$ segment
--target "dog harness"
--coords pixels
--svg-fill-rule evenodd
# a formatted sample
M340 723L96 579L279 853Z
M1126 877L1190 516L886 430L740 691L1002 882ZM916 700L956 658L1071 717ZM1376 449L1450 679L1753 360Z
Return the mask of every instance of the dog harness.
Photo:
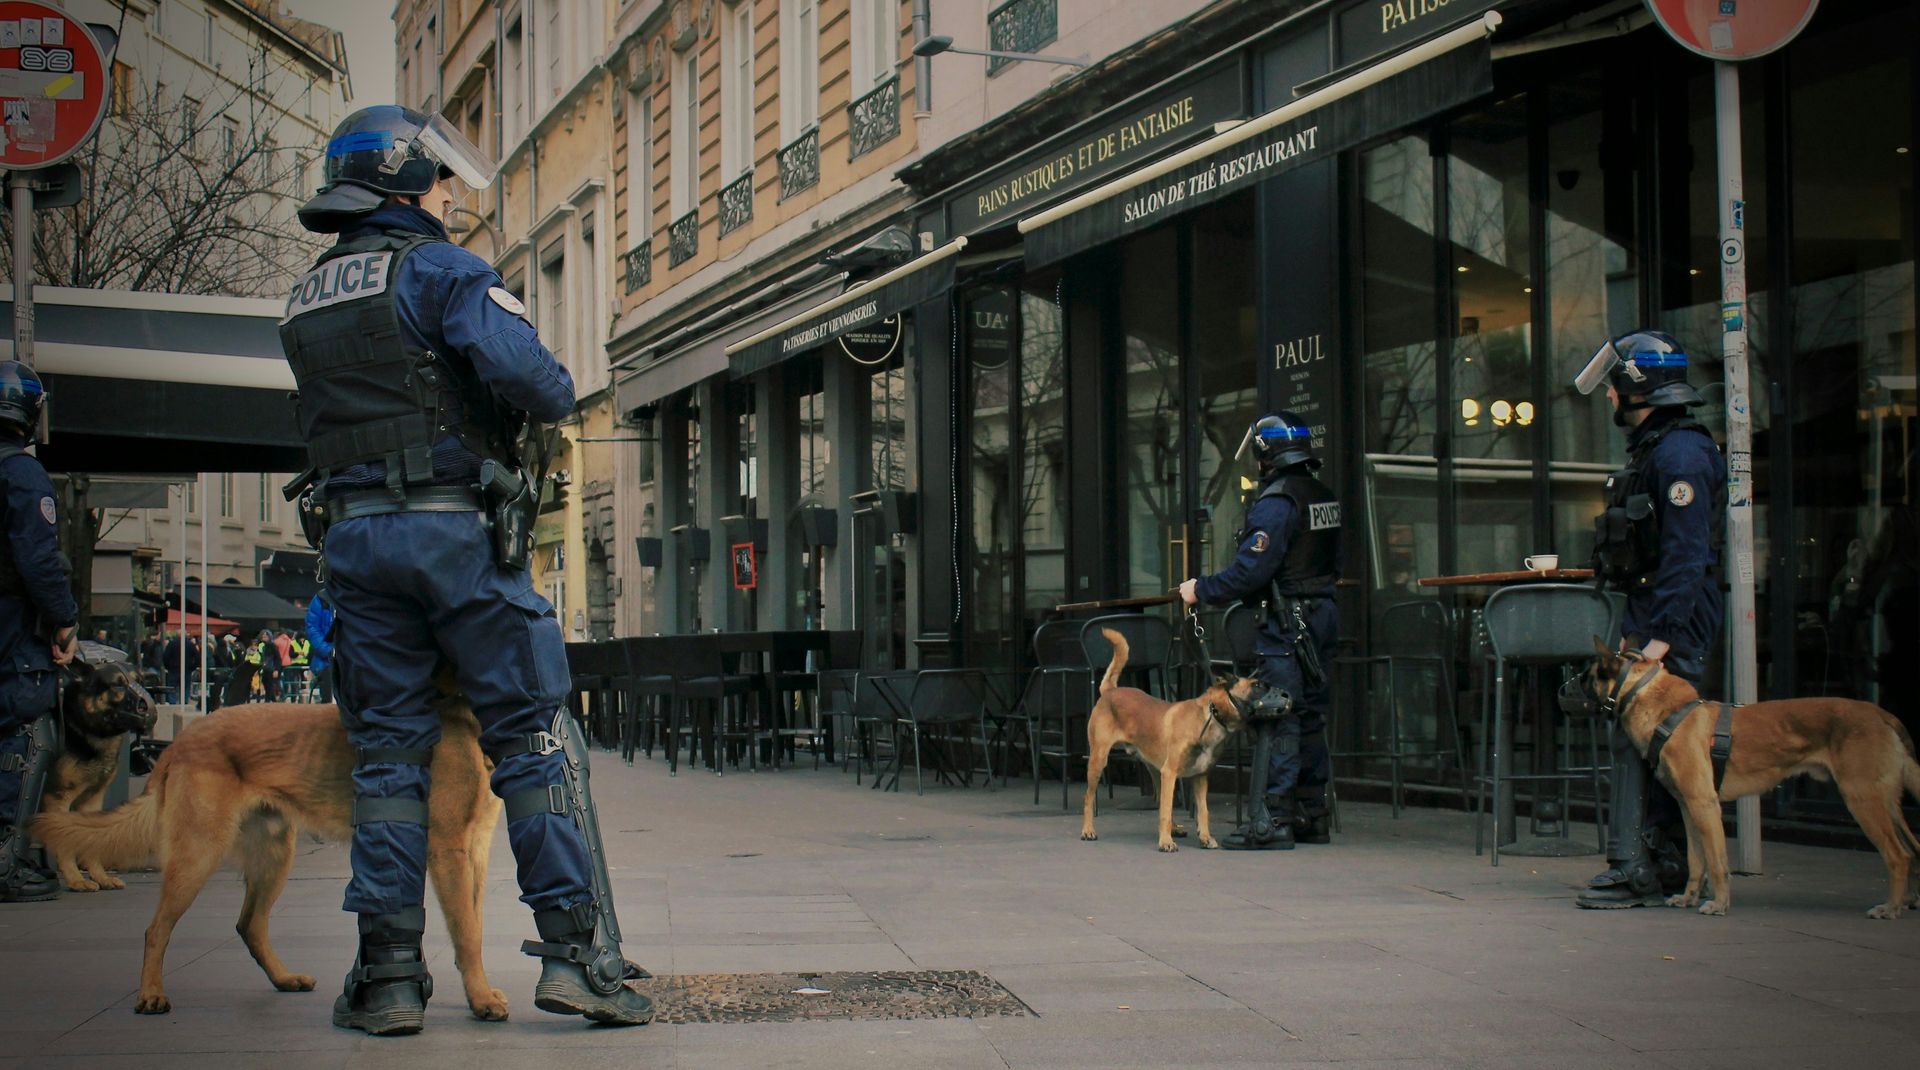
M1711 754L1714 788L1717 794L1721 786L1730 754L1732 738L1732 705L1722 702L1715 726ZM1704 700L1696 699L1675 710L1655 728L1650 739L1646 759L1649 768L1657 770L1662 750L1675 731L1696 708L1704 704Z

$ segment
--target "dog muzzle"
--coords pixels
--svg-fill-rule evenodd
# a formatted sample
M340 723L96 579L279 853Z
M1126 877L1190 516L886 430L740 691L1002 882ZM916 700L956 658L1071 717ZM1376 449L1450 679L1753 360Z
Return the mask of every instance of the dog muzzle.
M1557 703L1560 710L1570 716L1591 717L1600 713L1601 705L1592 695L1585 685L1585 674L1577 674L1566 679L1558 690Z

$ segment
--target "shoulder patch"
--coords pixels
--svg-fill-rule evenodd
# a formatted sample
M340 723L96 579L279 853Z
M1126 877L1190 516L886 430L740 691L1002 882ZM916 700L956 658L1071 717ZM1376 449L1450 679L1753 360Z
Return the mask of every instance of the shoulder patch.
M283 324L299 315L343 302L377 295L389 289L393 253L388 250L336 257L320 265L299 278L290 294L282 320Z
M1268 534L1264 531L1255 532L1250 548L1253 553L1264 553L1270 547L1270 542Z
M56 505L52 496L43 496L39 503L39 511L48 524L57 524L57 514Z
M487 296L498 306L511 314L526 318L527 310L523 302L502 286L492 286L487 292Z
M1338 528L1342 526L1341 505L1338 501L1311 504L1309 508L1309 530L1318 530Z
M1677 507L1684 507L1695 501L1696 493L1693 487L1689 482L1682 480L1676 480L1667 488L1667 498L1670 504Z

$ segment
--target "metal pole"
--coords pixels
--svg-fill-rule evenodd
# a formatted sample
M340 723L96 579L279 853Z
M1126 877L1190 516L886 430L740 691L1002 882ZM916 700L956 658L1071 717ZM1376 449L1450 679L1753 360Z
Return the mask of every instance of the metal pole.
M14 306L14 358L30 368L34 367L33 254L33 192L25 171L14 171L8 177L12 218Z
M207 588L208 578L208 532L206 523L200 525L200 551L203 564L200 590L201 596L199 713L207 713L208 617L209 613ZM207 493L206 473L198 475L200 499L205 502Z
M185 691L187 679L186 652L186 611L188 584L187 528L187 516L190 500L189 485L184 483L180 485L181 503L178 531L181 568L179 579L179 611L180 617L177 634L180 640L178 675L181 691L174 696L174 704L186 705Z
M1726 398L1728 485L1726 572L1730 582L1729 655L1732 671L1732 700L1738 705L1757 702L1757 688L1751 408L1745 322L1746 288L1739 78L1737 66L1725 61L1715 63L1722 295L1723 352ZM1737 801L1739 872L1758 873L1763 869L1758 796L1744 796Z

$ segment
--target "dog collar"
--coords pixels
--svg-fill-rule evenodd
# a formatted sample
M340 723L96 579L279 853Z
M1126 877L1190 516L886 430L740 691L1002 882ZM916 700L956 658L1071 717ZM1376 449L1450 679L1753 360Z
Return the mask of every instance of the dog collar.
M1653 669L1630 687L1626 687L1626 675L1622 675L1615 683L1608 696L1601 704L1602 713L1608 716L1615 716L1623 710L1641 690L1665 670L1663 665L1657 661L1652 663ZM1629 666L1640 659L1640 652L1636 650L1624 651L1618 656L1618 660L1628 661Z

